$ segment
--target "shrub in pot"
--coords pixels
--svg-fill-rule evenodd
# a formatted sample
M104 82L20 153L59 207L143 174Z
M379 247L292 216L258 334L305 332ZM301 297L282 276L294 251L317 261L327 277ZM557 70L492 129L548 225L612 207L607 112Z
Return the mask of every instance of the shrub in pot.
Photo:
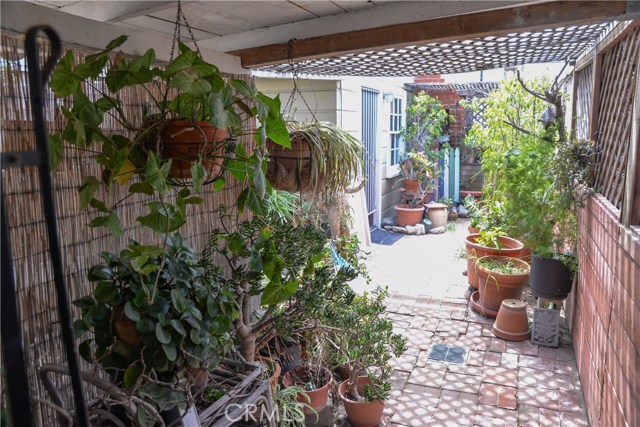
M233 290L223 281L218 280L218 269L206 258L199 259L178 234L167 237L164 246L150 246L132 242L120 254L102 253L103 263L89 269L88 278L95 286L93 293L72 302L81 309L82 317L73 323L77 337L89 332L91 336L79 344L79 352L87 362L100 364L118 386L148 403L159 412L175 407L184 409L189 401L192 386L203 388L202 380L206 381L206 372L216 366L232 346L231 324L237 313ZM150 421L155 414L148 413L144 406L139 406L137 418Z
M377 288L373 293L355 296L349 304L333 304L327 312L325 322L332 327L328 338L331 344L338 352L343 365L348 366L349 376L340 386L338 392L353 427L377 426L382 416L385 401L391 389L390 377L392 371L388 363L392 356L400 356L406 349L406 338L394 333L392 322L384 317L384 306L383 301L387 294L385 290Z
M478 277L476 273L476 263L479 258L489 255L497 255L515 257L519 257L524 246L521 242L504 235L504 231L500 228L494 228L487 230L483 230L476 234L471 234L465 238L467 265L467 275L469 285L478 289Z
M478 301L473 301L472 307L489 317L496 317L498 311L503 300L508 299L520 299L523 291L529 280L530 267L528 263L518 258L492 255L488 255L478 259L475 265L479 286L479 296Z

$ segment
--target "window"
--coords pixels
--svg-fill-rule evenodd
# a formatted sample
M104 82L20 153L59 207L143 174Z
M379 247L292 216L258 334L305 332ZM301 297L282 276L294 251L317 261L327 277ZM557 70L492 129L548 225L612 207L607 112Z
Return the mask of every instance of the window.
M402 98L393 98L391 103L390 118L390 166L398 165L400 161L400 155L402 139L400 132L402 125Z

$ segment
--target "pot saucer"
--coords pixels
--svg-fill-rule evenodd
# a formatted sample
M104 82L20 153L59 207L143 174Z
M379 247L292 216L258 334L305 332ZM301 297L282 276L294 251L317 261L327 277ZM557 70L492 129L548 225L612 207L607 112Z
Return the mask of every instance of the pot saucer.
M496 318L498 311L492 310L484 307L480 304L480 300L479 291L477 290L471 294L471 308L475 311L487 317Z

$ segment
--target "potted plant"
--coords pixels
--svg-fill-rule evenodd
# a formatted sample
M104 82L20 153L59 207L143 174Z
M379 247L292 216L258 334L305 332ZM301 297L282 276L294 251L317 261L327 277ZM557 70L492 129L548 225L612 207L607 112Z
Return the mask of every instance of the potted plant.
M503 228L499 227L494 227L486 230L482 230L476 234L471 234L465 238L467 265L467 274L469 286L478 289L478 277L476 273L476 263L479 258L489 255L499 255L504 256L515 257L519 257L524 246L520 241L507 237Z
M486 316L495 318L503 300L508 299L520 299L523 291L529 280L530 267L528 263L518 258L492 255L488 255L478 259L475 265L479 286L479 294L477 300L472 299L472 307Z
M331 194L348 187L363 173L364 149L362 143L350 134L331 122L300 122L293 120L287 120L286 124L291 142L290 147L276 142L268 144L269 152L269 161L267 169L267 176L274 188L294 192L300 191L315 194Z
M469 233L471 234L480 232L483 219L486 215L486 210L472 195L467 195L464 199L464 204L469 214L470 222L468 228Z
M202 389L206 386L207 372L217 365L232 346L231 322L235 319L236 308L233 289L220 279L220 271L206 258L199 259L178 234L167 237L163 246L147 245L132 242L120 254L102 253L103 262L89 269L88 280L96 285L92 293L73 302L81 311L81 318L73 322L77 337L89 332L91 336L79 344L80 355L90 363L96 363L103 367L115 384L148 404L138 407L137 417L141 420L151 420L156 416L147 410L150 406L160 412L176 407L183 410L190 401L192 388Z
M325 322L332 327L328 340L339 353L343 364L348 367L349 377L338 387L338 393L344 405L349 420L354 427L376 426L380 422L384 408L384 402L391 389L390 376L392 371L388 363L392 356L400 356L406 349L406 338L394 333L392 322L384 317L384 306L383 301L388 293L378 287L373 293L355 296L351 302L332 305L326 316Z
M114 51L128 39L121 35L109 43L103 51L85 57L84 62L75 65L73 53L69 50L53 72L50 84L55 95L69 101L72 107L60 107L67 121L64 131L51 136L52 152L61 153L62 142L97 152L96 160L102 167L102 175L86 177L81 190L82 207L90 206L105 213L95 225L106 225L115 233L119 221L114 211L121 201L109 199L105 202L94 197L100 183L109 188L114 184L126 185L136 175L140 180L129 187L132 193L152 194L156 191L163 191L168 185L192 183L195 192L199 192L202 185L221 176L224 161L234 154L234 138L249 131L257 145L253 155L247 156L240 144L236 150L235 176L253 185L245 190L244 200L253 201L242 205L259 211L260 203L267 195L262 163L266 138L285 146L290 144L284 121L280 116L280 102L261 93L252 85L240 80L223 78L216 66L205 61L198 53L179 42L179 55L163 68L155 64L155 50L150 49L140 56L129 57ZM142 91L148 95L149 105L142 113L127 111L126 94L131 91ZM90 100L82 91L86 85L103 96ZM122 131L104 131L103 123L115 121ZM255 118L261 123L259 129L250 129Z
M307 331L305 342L306 356L301 365L294 367L283 376L282 384L286 387L297 386L301 387L306 393L305 395L300 395L298 400L302 402L306 403L310 406L304 409L305 414L310 414L321 411L326 407L328 400L329 390L333 383L333 377L326 364L327 350L325 347L328 345L321 332L320 327L316 330Z

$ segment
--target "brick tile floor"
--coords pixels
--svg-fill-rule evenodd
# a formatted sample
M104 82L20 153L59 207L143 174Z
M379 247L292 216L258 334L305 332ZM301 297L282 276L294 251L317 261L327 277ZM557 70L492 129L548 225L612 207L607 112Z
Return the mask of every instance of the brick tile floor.
M408 352L391 363L394 369L393 390L385 408L385 418L381 426L389 427L430 426L587 427L588 422L573 350L566 329L559 348L550 348L533 345L529 342L508 342L494 336L491 331L492 320L472 311L463 297L467 289L466 278L462 274L467 262L457 256L466 234L461 226L455 232L429 236L405 236L391 247L374 245L367 261L374 283L388 284L390 293L387 306L387 317L393 321L397 331L408 338ZM446 363L428 359L430 351L434 344L461 346L466 350L463 364ZM419 273L415 274L397 265L419 267Z

